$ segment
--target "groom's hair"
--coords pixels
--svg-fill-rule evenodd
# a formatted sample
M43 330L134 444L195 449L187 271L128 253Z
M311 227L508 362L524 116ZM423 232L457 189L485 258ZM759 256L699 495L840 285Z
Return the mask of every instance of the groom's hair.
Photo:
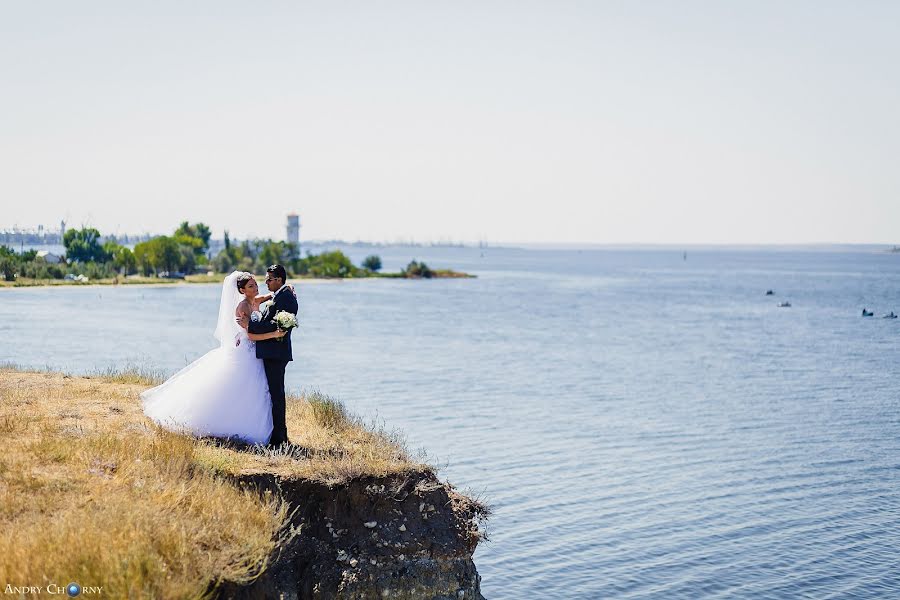
M287 274L285 268L281 265L275 264L267 267L267 273L269 273L274 277L282 279L282 283L286 283L287 278Z
M241 291L244 289L247 284L253 277L249 272L244 272L238 276L236 282L238 290Z

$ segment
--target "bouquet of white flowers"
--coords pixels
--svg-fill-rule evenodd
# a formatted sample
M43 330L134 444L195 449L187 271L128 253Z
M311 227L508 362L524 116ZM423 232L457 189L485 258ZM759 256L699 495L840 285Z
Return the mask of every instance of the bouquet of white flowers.
M274 324L281 330L288 332L292 329L298 326L298 323L295 315L285 311L278 311L272 319ZM286 336L283 336L277 339L282 342Z

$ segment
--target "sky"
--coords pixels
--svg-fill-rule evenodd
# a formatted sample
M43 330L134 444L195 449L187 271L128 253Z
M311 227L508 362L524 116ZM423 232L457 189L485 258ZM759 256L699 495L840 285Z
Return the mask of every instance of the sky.
M900 3L868 1L721 1L309 2L82 2L32 0L0 4L0 228L90 224L105 233L166 233L183 220L207 222L217 236L283 238L287 212L300 213L303 239L672 244L897 243L900 232Z

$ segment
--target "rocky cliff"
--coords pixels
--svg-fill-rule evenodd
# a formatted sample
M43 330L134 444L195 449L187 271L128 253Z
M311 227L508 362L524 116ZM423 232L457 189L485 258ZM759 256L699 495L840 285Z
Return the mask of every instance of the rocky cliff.
M292 524L300 532L273 556L273 562L259 579L246 586L225 584L216 591L219 598L261 599L275 598L311 600L389 598L401 600L481 600L480 577L471 557L482 536L478 526L488 512L483 505L459 493L427 469L383 477L364 477L333 485L302 479L287 479L265 472L236 476L236 484L283 497L293 507Z

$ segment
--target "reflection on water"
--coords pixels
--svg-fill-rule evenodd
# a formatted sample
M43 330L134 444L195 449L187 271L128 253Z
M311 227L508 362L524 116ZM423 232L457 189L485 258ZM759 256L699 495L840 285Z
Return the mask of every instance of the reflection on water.
M486 598L552 598L839 597L894 597L900 590L895 558L900 539L900 390L897 378L899 322L859 317L862 305L881 313L900 309L900 256L870 252L691 251L686 262L678 250L535 251L419 248L382 250L386 269L395 269L413 258L479 273L478 280L362 281L300 286L301 328L295 335L295 362L287 368L289 388L315 388L344 400L352 410L406 431L411 448L424 447L452 483L483 495L496 509L489 526L490 538L475 554ZM132 363L174 371L211 348L219 291L214 285L165 287L104 287L0 290L0 331L7 342L0 360L83 372ZM776 308L782 299L792 301L791 309Z

